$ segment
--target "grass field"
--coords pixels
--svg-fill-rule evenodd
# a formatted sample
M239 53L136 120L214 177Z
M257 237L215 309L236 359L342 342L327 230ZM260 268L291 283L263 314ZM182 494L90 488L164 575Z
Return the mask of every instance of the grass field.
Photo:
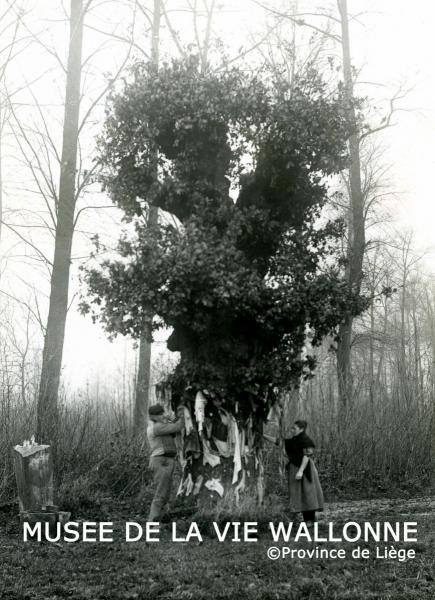
M54 544L22 541L21 530L15 517L2 517L0 532L0 600L51 600L69 598L76 600L130 600L171 598L209 600L213 598L268 599L323 599L434 600L435 593L435 497L418 499L347 502L330 504L324 514L320 530L325 530L328 520L339 525L347 521L416 521L418 525L418 542L405 545L396 542L395 547L415 548L416 558L403 562L393 559L317 559L268 559L266 553L269 545L311 548L310 542L273 543L269 532L262 530L256 543L220 543L209 534L200 545L194 541L176 544L171 540L171 524L163 526L159 543L126 543L123 539L124 520L138 520L119 511L109 519L116 522L114 543L70 543ZM87 514L86 520L109 520L107 516ZM348 554L356 544L343 544ZM335 547L330 543L322 543L321 547ZM367 545L374 554L374 542Z

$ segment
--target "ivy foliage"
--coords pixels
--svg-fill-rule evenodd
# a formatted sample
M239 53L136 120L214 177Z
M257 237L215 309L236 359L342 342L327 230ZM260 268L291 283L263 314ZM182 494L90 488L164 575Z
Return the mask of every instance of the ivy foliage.
M208 389L226 400L228 407L237 403L246 414L269 407L275 388L285 389L314 370L315 358L302 352L308 327L314 346L334 330L347 312L357 313L364 308L364 300L348 291L336 242L343 233L342 223L319 218L328 197L327 177L341 172L347 162L346 141L349 135L346 103L340 89L332 92L313 69L288 86L272 87L263 73L252 76L235 69L217 73L201 72L195 58L164 64L160 69L141 63L134 66L131 79L109 100L100 149L103 186L136 227L134 239L124 237L119 244L119 259L101 261L99 267L84 271L88 295L81 308L101 320L109 333L141 336L147 315L156 315L153 326L173 328L167 347L182 354L172 380L176 388ZM145 215L150 204L175 215L176 219L162 219L159 227L147 227Z

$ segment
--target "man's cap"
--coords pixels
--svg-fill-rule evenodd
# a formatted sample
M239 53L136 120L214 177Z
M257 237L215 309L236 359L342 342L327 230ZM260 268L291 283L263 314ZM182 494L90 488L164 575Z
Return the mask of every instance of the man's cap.
M162 405L160 404L154 404L149 407L148 412L149 415L152 416L162 415L164 413L164 409Z

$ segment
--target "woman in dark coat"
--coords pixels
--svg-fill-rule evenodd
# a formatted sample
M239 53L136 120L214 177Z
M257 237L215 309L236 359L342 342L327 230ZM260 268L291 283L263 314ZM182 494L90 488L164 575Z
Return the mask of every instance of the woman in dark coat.
M291 429L293 436L284 440L285 444L285 450L289 461L288 466L288 486L291 512L302 512L304 521L313 523L316 519L316 511L323 511L323 492L321 487L317 470L311 456L312 456L315 445L306 433L307 422L302 420L297 420Z

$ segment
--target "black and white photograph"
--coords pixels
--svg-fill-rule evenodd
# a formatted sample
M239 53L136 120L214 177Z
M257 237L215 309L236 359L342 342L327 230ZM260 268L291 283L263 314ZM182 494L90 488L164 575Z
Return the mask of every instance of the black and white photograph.
M0 600L433 600L435 596L435 202L435 4L430 0L137 0L0 0Z

